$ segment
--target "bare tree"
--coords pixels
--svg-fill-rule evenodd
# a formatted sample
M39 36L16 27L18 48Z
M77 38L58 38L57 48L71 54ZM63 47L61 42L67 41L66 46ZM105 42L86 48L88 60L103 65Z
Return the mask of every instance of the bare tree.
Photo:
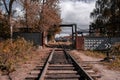
M13 3L17 0L13 0L5 1L7 0L2 0L3 2L3 4L5 8L7 16L8 24L8 28L10 29L11 39L12 37L12 15L13 7Z

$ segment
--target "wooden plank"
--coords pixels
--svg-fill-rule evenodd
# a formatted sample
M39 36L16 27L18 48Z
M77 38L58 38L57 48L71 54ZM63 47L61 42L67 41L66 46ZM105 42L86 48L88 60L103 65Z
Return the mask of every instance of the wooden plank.
M47 71L47 73L52 73L50 74L55 73L72 73L77 74L77 71L67 70L51 70Z
M43 66L37 66L32 70L42 70Z
M59 80L80 80L78 79L56 79ZM47 80L57 80L55 79L44 79Z
M40 70L33 70L35 71L31 71L30 74L32 75L36 75L40 74Z
M92 70L84 70L89 74L93 74L96 73Z
M54 66L56 67L58 66L65 67L63 66L68 67L72 67L74 65L70 64L52 64L48 66L53 67L51 66L55 67Z
M26 80L33 80L37 79L38 75L29 75L29 76L24 79Z
M54 74L56 75L52 74L50 75L46 75L45 78L50 79L69 79L76 78L80 78L80 75L73 74L69 75L71 74L64 75L66 74Z
M47 70L74 70L76 68L74 67L70 67L72 66L68 67L70 66L65 67L67 66L56 66L58 67L54 66L55 67L52 66L47 68L49 69Z
M80 80L78 79L56 79L59 80ZM55 79L44 79L47 80L57 80Z
M93 68L91 67L86 67L88 66L82 68L85 70L89 70Z

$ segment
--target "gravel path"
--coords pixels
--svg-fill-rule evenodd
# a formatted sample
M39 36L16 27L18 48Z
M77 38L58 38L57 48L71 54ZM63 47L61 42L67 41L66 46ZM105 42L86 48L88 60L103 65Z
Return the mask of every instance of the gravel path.
M74 51L70 52L74 54L78 56L76 57L78 57L84 62L90 62L93 67L94 68L98 70L100 72L98 73L102 75L102 77L98 80L120 80L120 71L111 70L107 69L107 67L99 63L100 61L101 60L103 59L98 58L100 59L91 57L85 55L84 53L76 51L77 50L72 50ZM98 62L98 63L94 63L97 62Z

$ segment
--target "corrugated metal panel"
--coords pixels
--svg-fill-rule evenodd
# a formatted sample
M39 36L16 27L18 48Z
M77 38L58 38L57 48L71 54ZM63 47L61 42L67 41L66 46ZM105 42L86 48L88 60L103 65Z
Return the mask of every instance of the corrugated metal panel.
M85 37L84 43L85 47L83 48L86 50L102 50L106 49L105 43L106 45L108 42L107 38L103 38L95 37L90 38L92 37L87 37L86 39Z
M120 38L114 38L100 37L86 37L84 41L84 49L87 50L106 50L110 48L114 43L119 42L120 42Z
M115 38L101 37L86 37L78 36L76 40L76 49L83 50L106 50L110 48L111 46L117 42L120 42L120 38Z

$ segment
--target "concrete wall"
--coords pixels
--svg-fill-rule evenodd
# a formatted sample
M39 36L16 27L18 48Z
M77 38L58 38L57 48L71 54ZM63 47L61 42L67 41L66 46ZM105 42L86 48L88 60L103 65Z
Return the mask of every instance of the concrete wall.
M13 34L13 38L22 37L29 41L31 41L35 44L33 45L37 45L42 46L43 44L43 37L42 33L38 32L30 33L22 33L18 32L20 33L16 32L14 33Z

